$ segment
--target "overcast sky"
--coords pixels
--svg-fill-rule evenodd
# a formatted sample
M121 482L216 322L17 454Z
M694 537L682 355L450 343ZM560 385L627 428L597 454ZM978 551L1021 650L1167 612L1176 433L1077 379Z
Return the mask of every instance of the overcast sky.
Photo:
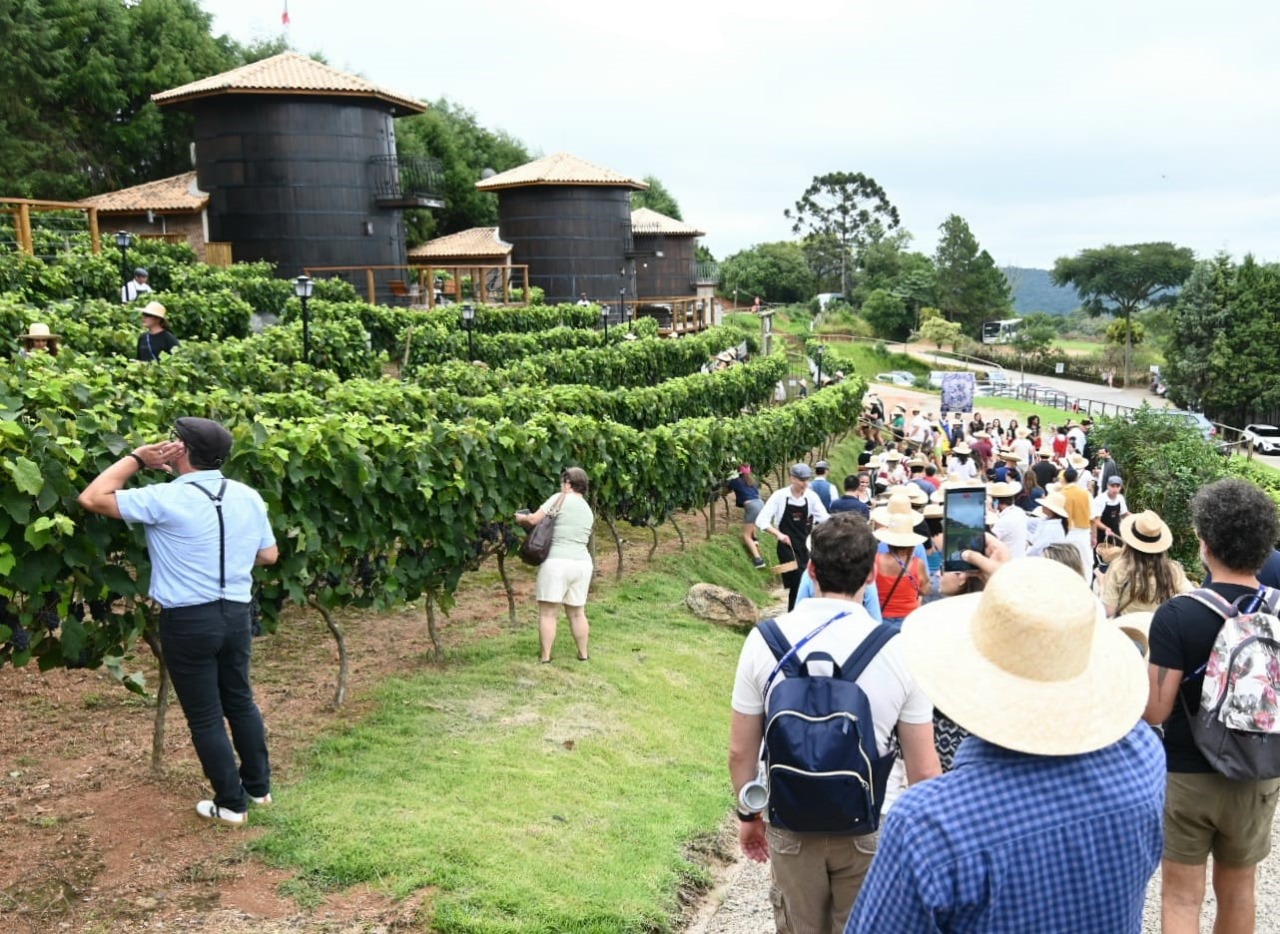
M933 252L938 225L952 212L962 215L999 264L1048 267L1056 257L1106 243L1171 240L1206 256L1220 250L1280 260L1280 79L1280 4L1227 0L1214 4L1176 0L1078 0L1070 4L996 0L792 0L651 0L643 4L588 0L508 0L412 3L407 0L289 0L290 42L300 52L321 51L332 65L423 99L448 98L474 111L482 125L506 130L537 154L565 151L632 176L655 175L674 193L686 219L709 232L704 241L719 258L754 243L792 237L783 215L818 173L860 171L880 182L921 250ZM280 34L283 0L203 0L217 31L244 42Z

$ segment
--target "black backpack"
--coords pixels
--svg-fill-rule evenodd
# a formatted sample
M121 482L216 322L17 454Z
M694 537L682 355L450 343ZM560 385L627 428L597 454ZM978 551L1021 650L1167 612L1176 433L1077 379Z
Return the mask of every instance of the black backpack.
M884 645L898 633L894 628L880 624L841 665L826 653L814 652L801 662L773 618L760 622L759 631L779 663L765 686L766 714L763 749L768 778L770 823L792 831L831 834L864 835L877 831L893 755L879 756L868 697L855 682ZM831 675L813 674L809 671L816 661L831 666ZM779 672L786 676L770 691L769 686ZM804 638L802 646L833 619Z

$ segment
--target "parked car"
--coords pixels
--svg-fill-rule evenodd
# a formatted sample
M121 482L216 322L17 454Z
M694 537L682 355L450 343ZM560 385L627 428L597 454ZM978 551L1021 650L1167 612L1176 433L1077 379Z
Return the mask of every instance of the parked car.
M1212 440L1217 434L1216 426L1201 413L1177 409L1166 409L1164 415L1173 416L1183 419L1192 427L1200 431L1206 441Z
M1261 424L1251 424L1246 426L1242 433L1242 440L1247 444L1251 443L1256 451L1266 454L1280 453L1280 428L1271 425Z
M915 375L908 371L889 371L891 372L881 373L875 376L876 381L892 384L896 386L907 387L914 387L917 383L917 379Z

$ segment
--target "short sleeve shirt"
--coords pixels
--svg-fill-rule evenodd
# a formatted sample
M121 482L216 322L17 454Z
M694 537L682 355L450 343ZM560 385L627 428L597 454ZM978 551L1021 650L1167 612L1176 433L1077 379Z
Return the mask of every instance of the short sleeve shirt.
M565 498L553 530L552 545L547 557L577 560L589 560L588 543L594 527L594 514L584 498L580 495L569 493ZM560 497L558 492L542 504L541 510L549 511Z
M1150 660L1152 665L1182 672L1183 682L1169 718L1164 725L1164 742L1168 771L1182 773L1207 773L1215 770L1195 746L1186 712L1198 713L1204 673L1193 674L1206 664L1223 622L1222 617L1197 601L1187 597L1176 597L1164 603L1156 610L1149 630ZM1212 583L1208 587L1230 602L1255 593L1255 588L1240 585Z
M1129 510L1123 494L1119 494L1113 502L1105 492L1099 494L1093 498L1091 516L1096 519L1101 517L1105 508L1108 506L1119 505L1121 515L1127 514Z

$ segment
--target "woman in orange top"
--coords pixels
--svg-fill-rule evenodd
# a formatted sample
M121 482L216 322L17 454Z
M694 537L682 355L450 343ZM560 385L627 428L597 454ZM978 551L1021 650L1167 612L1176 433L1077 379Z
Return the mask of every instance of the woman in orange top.
M925 536L913 532L918 516L913 513L895 516L889 525L874 532L874 536L887 547L887 551L877 554L875 564L877 589L880 600L883 623L900 629L903 619L920 606L922 596L930 592L930 580L925 562L915 555L915 549L925 541Z

